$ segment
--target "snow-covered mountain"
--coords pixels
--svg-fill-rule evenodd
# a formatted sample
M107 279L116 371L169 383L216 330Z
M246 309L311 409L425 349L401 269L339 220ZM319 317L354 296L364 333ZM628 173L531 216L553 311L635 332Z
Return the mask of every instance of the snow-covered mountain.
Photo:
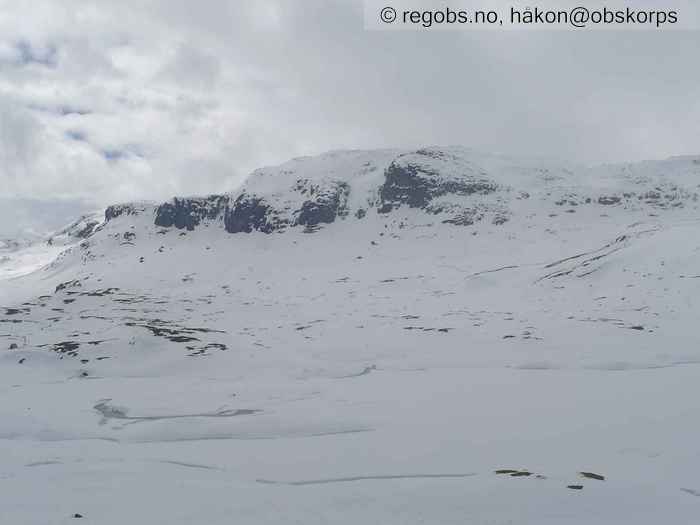
M363 219L368 212L395 218L399 209L420 210L435 223L469 226L483 221L504 225L515 213L521 220L535 209L553 204L573 214L580 205L620 206L628 210L684 207L697 201L699 158L682 158L666 161L583 169L556 163L484 155L462 148L426 148L413 151L338 151L315 157L299 158L277 167L256 170L238 191L230 195L214 195L203 198L176 198L157 207L154 221L157 226L193 230L201 223L220 222L228 233L260 231L265 233L282 232L293 227L302 227L309 233L322 225L352 217ZM114 207L107 211L107 219L116 217L126 207ZM535 204L517 202L531 200Z
M59 522L77 512L100 523L122 524L138 507L142 523L228 523L233 516L242 523L659 523L694 523L700 509L700 486L695 473L695 437L700 430L696 399L700 341L696 327L700 286L700 156L589 168L561 162L487 155L459 147L413 150L337 151L255 171L240 188L229 194L113 205L101 217L85 216L51 238L25 247L4 248L13 255L0 265L0 436L4 469L0 476L1 507L15 523Z

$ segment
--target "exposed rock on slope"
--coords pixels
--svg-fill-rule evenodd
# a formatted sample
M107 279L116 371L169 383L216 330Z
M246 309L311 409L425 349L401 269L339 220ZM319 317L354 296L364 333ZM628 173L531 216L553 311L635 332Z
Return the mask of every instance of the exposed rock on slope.
M403 204L413 208L427 209L435 198L447 195L468 196L475 194L484 195L495 193L500 186L486 177L486 173L471 163L455 155L446 153L436 149L423 149L412 153L401 155L389 165L385 172L385 181L380 190L380 213L387 213Z
M111 205L105 209L105 222L108 222L121 216L129 216L138 215L153 207L150 203L149 203L138 202L140 203L124 203Z
M276 230L284 228L288 223L284 220L277 217L277 212L260 197L251 196L244 192L236 198L231 207L227 207L224 219L225 229L230 233L250 233L254 230L260 231L266 233L271 233Z
M185 228L191 231L204 220L214 220L222 215L228 202L228 197L219 195L211 195L211 196L200 198L175 198L170 202L162 204L157 208L155 215L155 225L163 227L175 227L179 229Z

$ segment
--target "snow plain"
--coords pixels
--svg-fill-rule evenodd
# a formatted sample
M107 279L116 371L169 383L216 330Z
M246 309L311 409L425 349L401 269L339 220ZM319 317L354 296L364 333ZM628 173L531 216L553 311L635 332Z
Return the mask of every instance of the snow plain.
M476 160L487 172L531 194L530 199L509 201L510 221L499 225L483 222L468 226L445 225L422 211L404 207L384 216L371 209L361 221L351 216L308 233L293 227L282 233L227 234L216 221L191 231L154 227L152 209L110 220L88 239L76 243L39 270L0 274L0 313L0 524L74 523L77 512L85 522L104 524L344 523L459 524L696 524L700 516L699 385L700 216L692 194L700 184L700 162L686 158L638 165L610 166L550 178L551 169L530 160L518 179L500 163ZM685 188L678 206L559 204L561 196L633 191L634 182L652 177ZM304 172L304 159L296 161L295 174ZM381 151L378 163L390 162L392 156Z

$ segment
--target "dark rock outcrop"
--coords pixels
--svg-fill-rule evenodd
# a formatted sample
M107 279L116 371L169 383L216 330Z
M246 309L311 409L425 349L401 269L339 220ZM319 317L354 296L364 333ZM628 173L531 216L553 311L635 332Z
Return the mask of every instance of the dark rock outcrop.
M100 222L95 220L90 220L85 223L83 227L76 232L75 235L78 238L85 239L91 236L95 232L97 228L100 224Z
M322 189L316 188L312 192L313 198L304 202L298 212L295 225L306 226L307 230L312 230L317 226L323 223L331 223L335 221L338 216L343 217L347 215L347 199L350 189L346 183L339 182L331 185L331 187Z
M278 229L283 229L286 225L286 221L279 219L273 208L265 202L262 198L243 193L225 210L224 219L225 230L230 233L250 233L255 230L267 233L271 233Z
M323 184L313 183L305 179L299 179L290 190L291 194L301 194L304 198L300 206L293 197L287 201L283 200L273 205L264 198L254 194L243 192L224 211L224 223L226 231L230 233L250 233L254 231L269 233L282 231L291 226L304 226L307 232L314 231L322 224L332 223L339 217L344 217L348 214L347 203L350 188L347 183L337 181Z
M75 239L86 239L92 236L93 234L101 229L102 222L96 216L90 215L81 215L78 219L61 230L55 232L52 236L47 239L47 245L53 245L60 237L69 237ZM115 209L121 206L111 206L105 214L109 213L111 215L120 213Z
M143 209L137 205L132 203L128 203L124 204L120 204L112 205L106 208L105 213L105 222L109 222L109 221L121 216L126 215L138 215Z
M613 196L615 195L611 196L603 196L599 197L598 202L599 204L604 205L615 205L620 203L622 199L618 196Z
M419 162L406 161L400 157L391 163L385 172L385 181L380 190L380 213L387 213L404 204L412 208L426 208L434 198L449 194L464 196L479 194L485 195L497 191L498 185L492 181L485 178L469 174L459 177L444 177L437 171L424 167ZM428 156L426 150L420 150L415 153L434 158L433 154Z
M175 198L170 202L161 205L156 209L155 225L163 227L175 227L179 229L185 228L190 231L194 230L203 220L213 220L222 215L228 202L228 197L221 195L212 195L204 198Z

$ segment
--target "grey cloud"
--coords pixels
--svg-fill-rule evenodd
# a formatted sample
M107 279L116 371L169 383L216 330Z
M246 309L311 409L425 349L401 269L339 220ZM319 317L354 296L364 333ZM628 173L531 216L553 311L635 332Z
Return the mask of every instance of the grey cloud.
M80 131L76 130L68 130L65 134L68 139L81 142L87 142L87 138L86 134Z
M100 150L100 154L108 161L114 162L128 158L133 157L143 158L144 156L138 145L129 144L121 147L109 148Z
M21 67L34 64L50 68L55 68L58 63L58 50L56 46L51 44L41 46L24 39L18 41L6 43L4 51L0 56L0 67L4 65L9 66Z
M177 48L172 57L163 68L157 77L158 80L166 83L170 82L196 90L205 91L210 89L218 82L220 73L220 61L217 57L191 45L183 44Z
M92 112L88 109L67 105L59 105L51 107L33 104L29 104L27 107L34 110L44 112L53 113L57 115L63 116L76 115L87 115Z
M40 138L43 132L41 124L30 112L15 106L11 102L0 100L0 164L2 171L3 179L9 179L7 183L22 176L30 176L33 159L39 146Z
M38 64L52 68L57 66L58 60L58 54L56 46L50 44L42 48L37 48L29 42L24 40L22 40L14 44L18 54L19 62L24 65L33 63Z

